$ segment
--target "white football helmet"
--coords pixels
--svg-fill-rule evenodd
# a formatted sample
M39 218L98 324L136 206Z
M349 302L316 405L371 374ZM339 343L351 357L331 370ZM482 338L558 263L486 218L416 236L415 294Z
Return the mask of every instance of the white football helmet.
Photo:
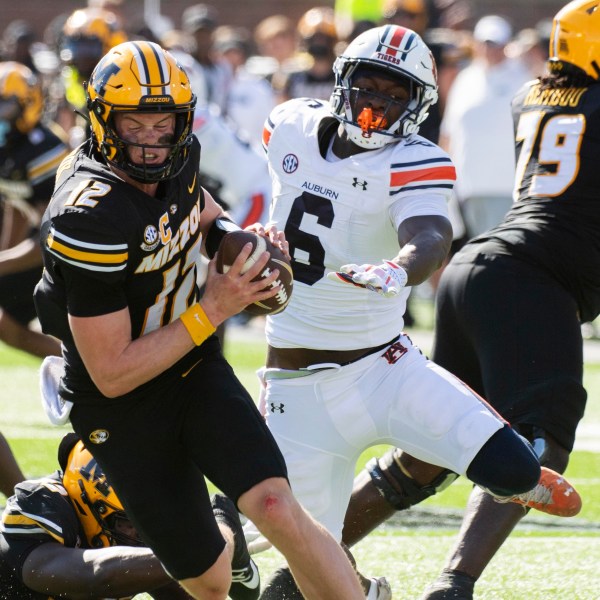
M359 146L373 149L418 132L420 124L424 121L428 114L429 107L438 101L436 65L430 50L416 32L400 26L392 25L385 25L365 31L352 41L334 63L335 85L330 101L333 115L342 123L350 139ZM385 72L387 76L394 75L410 84L411 99L399 119L389 125L385 118L374 124L366 131L360 125L352 103L352 97L364 92L356 92L351 95L353 77L358 68L376 69Z

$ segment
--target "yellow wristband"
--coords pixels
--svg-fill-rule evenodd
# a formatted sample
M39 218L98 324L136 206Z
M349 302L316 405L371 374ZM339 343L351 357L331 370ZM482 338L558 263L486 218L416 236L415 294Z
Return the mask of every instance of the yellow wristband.
M181 321L186 328L195 345L200 346L216 329L208 318L202 307L199 303L195 303L184 312L180 316Z

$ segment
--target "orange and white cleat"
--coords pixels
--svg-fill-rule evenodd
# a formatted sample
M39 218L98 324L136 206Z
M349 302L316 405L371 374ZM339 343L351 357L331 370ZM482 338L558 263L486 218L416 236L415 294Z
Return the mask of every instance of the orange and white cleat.
M532 508L553 516L570 517L577 515L582 507L582 500L576 489L560 474L542 465L540 479L536 487L528 492L507 498L495 498L500 502L513 502L528 508Z

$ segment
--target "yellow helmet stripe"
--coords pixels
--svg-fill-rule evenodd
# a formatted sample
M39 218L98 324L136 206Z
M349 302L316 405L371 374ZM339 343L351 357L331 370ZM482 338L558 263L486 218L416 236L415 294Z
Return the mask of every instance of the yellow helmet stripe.
M558 57L558 41L560 33L560 23L557 19L553 28L552 35L550 42L550 48L549 57L554 58Z
M135 49L134 56L138 70L143 95L168 95L167 89L169 68L162 53L158 52L154 44L150 42L141 44L137 43L132 43ZM156 89L159 85L161 89Z

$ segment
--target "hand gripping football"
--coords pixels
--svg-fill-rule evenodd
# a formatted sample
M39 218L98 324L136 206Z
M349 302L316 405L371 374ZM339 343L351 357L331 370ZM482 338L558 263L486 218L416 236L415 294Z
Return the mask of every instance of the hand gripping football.
M245 244L249 242L253 242L253 250L242 269L242 273L246 272L258 259L264 251L269 251L271 256L261 273L252 280L256 281L266 277L276 268L280 271L278 279L271 285L280 285L282 289L274 296L262 301L253 303L245 308L246 312L255 315L271 315L283 311L290 300L293 288L293 275L290 262L282 252L266 238L259 236L253 232L238 230L226 234L221 241L216 257L216 268L219 273L226 273Z

